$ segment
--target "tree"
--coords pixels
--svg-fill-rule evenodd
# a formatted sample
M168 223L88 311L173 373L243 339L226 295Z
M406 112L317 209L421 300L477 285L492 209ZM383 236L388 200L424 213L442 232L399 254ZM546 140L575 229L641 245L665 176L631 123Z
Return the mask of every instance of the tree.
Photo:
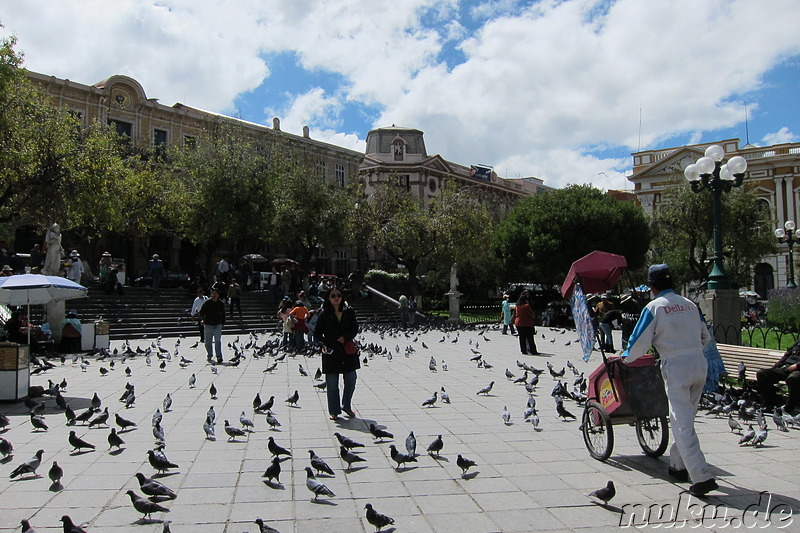
M532 196L520 201L500 224L493 238L494 248L507 276L548 284L561 284L574 261L596 249L625 256L630 269L643 266L650 241L650 232L647 218L639 206L629 202L620 201L589 185L571 185L566 188Z
M650 251L654 261L670 263L677 284L699 283L706 280L710 272L713 253L713 224L710 192L693 193L685 180L676 180L673 186L665 191L664 200L653 213L652 220L653 241ZM725 270L734 287L749 285L751 266L765 255L775 252L775 243L771 228L770 214L754 193L743 188L734 188L731 192L722 195L722 222L725 253Z
M422 265L427 269L439 268L449 270L453 262L468 263L483 252L491 234L492 223L485 206L474 197L470 189L458 189L455 184L445 181L437 197L431 198L427 210L418 197L390 183L380 186L369 204L370 211L366 218L371 228L369 242L375 250L384 252L407 269L412 297L419 294L418 276Z

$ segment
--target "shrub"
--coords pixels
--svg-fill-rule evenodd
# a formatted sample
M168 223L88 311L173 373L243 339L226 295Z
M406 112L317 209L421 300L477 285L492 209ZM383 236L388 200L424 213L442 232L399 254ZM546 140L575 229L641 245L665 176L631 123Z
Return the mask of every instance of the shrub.
M800 326L800 290L788 288L781 288L769 291L769 304L767 318L769 325L786 330L797 331Z

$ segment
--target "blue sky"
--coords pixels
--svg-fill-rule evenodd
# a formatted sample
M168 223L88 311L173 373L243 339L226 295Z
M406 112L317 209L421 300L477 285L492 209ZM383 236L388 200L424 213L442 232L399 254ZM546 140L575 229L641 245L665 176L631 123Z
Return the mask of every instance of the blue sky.
M369 129L396 124L424 130L428 151L462 164L491 164L501 176L537 176L556 188L572 183L592 183L601 188L629 188L625 178L631 167L630 152L738 137L745 144L744 101L748 106L750 143L758 145L800 141L797 98L800 81L800 3L795 0L486 0L240 0L233 2L202 0L63 0L20 0L6 4L0 18L6 34L15 33L29 69L89 84L119 73L137 78L148 95L168 105L178 102L268 125L279 116L283 130L299 134L307 124L313 138L361 151Z

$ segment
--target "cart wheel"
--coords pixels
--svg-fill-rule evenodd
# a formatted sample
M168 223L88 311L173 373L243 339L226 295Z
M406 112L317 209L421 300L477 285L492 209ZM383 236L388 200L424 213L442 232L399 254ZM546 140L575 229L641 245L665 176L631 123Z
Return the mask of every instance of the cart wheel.
M614 440L613 431L610 418L605 409L597 401L588 401L584 410L581 427L585 444L591 456L597 460L604 461L610 457L613 448Z
M646 419L637 419L635 425L635 429L638 441L645 454L651 457L659 457L664 454L667 449L669 439L668 420L666 416Z

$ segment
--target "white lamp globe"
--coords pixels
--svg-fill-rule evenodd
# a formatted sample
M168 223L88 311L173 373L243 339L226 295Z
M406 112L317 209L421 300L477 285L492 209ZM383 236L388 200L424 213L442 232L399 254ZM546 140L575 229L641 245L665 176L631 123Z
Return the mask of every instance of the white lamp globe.
M696 164L690 164L685 168L684 173L685 178L690 182L696 182L700 180L700 173L698 169Z
M714 161L721 161L724 156L724 152L723 148L718 145L710 145L705 151L705 156L710 158Z
M795 223L793 220L789 220L785 222L784 226L786 230L787 231L794 231L796 227Z
M727 181L734 181L735 178L730 170L727 165L723 165L720 169L720 174L719 172L720 179Z
M747 161L743 157L739 156L733 156L727 163L729 170L735 175L742 174L746 171L747 167Z
M774 233L777 238L780 239L784 238L786 235L785 230L781 228L777 228Z
M698 159L696 163L698 170L701 175L708 174L712 174L715 168L715 161L709 157L703 157Z

